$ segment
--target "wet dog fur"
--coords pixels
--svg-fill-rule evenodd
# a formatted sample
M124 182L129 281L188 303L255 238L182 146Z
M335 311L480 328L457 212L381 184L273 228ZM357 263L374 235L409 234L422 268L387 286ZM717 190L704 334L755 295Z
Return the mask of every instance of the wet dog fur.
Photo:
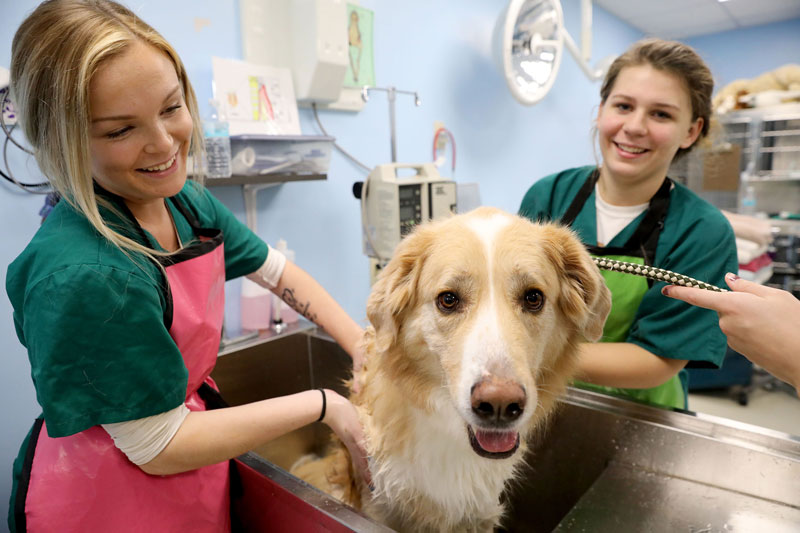
M364 424L374 491L355 478L347 450L340 442L322 459L304 460L293 468L293 473L392 528L402 531L491 531L503 516L501 495L508 481L518 474L531 433L546 420L574 372L580 342L599 340L610 306L610 294L586 250L570 230L555 225L539 224L488 207L422 226L400 243L391 261L381 273L368 300L367 313L371 325L364 336L366 363L354 378L359 385L350 397Z

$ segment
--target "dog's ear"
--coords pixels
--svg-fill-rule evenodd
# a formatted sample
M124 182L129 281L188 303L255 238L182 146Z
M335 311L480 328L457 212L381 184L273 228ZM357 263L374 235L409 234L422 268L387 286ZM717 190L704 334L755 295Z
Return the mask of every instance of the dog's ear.
M557 225L547 225L545 229L545 247L549 256L557 267L562 278L559 302L563 312L574 321L585 338L593 342L599 340L602 335L604 325L611 308L611 295L598 268L593 262L584 246L571 230Z
M431 239L430 233L421 228L404 238L396 248L392 258L378 276L367 303L367 317L375 330L376 338L376 347L380 352L388 349L396 340L404 313L414 302L419 278L427 247Z

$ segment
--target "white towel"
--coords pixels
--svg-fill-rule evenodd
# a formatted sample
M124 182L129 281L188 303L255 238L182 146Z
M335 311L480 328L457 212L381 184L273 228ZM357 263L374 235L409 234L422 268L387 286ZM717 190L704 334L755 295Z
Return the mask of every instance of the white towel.
M767 252L767 245L758 243L750 240L736 237L736 242L739 265L745 265L749 263L754 259Z
M722 209L723 215L728 219L734 231L736 237L746 239L754 242L760 245L767 245L771 243L773 239L772 226L768 220L729 212ZM740 257L740 263L745 263L743 262Z

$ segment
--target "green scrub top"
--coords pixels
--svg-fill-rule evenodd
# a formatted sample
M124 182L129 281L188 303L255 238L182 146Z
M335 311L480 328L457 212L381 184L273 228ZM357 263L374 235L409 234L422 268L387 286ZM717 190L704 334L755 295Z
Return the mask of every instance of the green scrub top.
M716 312L689 305L683 302L665 297L660 292L665 283L660 282L635 290L637 299L641 298L632 318L619 316L621 290L611 287L614 294L611 314L602 340L606 342L631 342L661 357L690 360L687 366L719 368L726 350L726 338L719 328ZM653 266L681 273L720 286L724 286L724 274L738 270L734 233L721 212L680 184L675 183L670 192L670 204L656 248ZM535 221L559 221L595 167L589 166L568 170L545 177L534 184L525 195L519 214ZM648 403L686 408L686 373L682 371L681 401L675 401L678 391L675 380L658 390L610 389L614 392ZM594 190L571 225L586 246L597 246L595 195ZM646 213L642 213L608 243L607 248L622 247L633 234ZM621 321L631 322L623 337L609 330Z
M150 261L140 256L130 257L99 235L83 216L65 201L61 201L46 219L30 243L8 268L6 288L14 310L13 317L18 337L28 351L36 393L51 437L71 435L98 424L120 422L158 414L177 407L184 401L187 387L187 371L180 353L164 322L168 300L162 272ZM202 186L189 181L176 197L199 221L201 226L223 230L226 278L231 279L257 270L266 260L268 247ZM100 209L109 224L137 240L142 241L120 210ZM170 200L169 206L182 242L187 243L195 237L189 224ZM113 205L119 205L120 199L98 188L99 193ZM152 246L156 243L151 235L147 235Z

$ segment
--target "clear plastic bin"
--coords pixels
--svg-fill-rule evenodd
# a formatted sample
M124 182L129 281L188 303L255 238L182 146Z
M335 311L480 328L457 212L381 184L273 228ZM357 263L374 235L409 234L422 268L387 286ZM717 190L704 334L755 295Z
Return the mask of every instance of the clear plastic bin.
M232 171L234 175L253 176L274 173L307 173L322 174L328 171L334 138L329 136L279 136L257 135L231 136Z

